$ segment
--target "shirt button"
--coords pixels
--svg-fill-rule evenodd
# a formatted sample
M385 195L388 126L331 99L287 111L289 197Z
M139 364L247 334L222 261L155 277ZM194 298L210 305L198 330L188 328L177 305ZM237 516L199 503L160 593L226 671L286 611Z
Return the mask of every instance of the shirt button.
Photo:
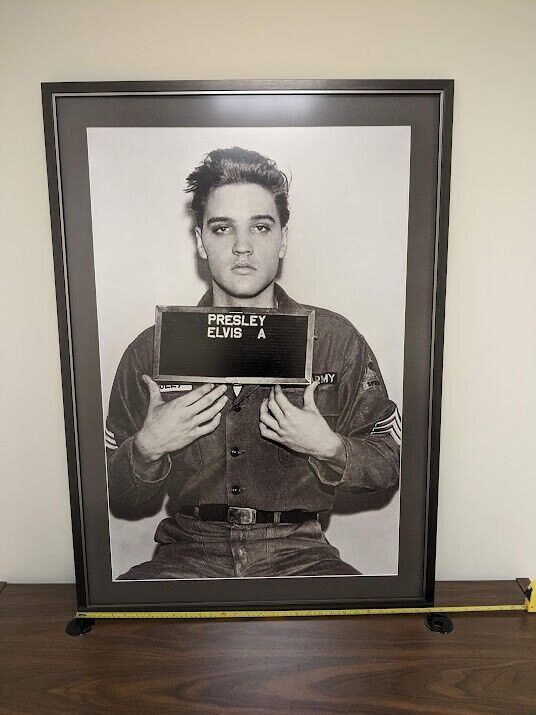
M232 409L236 412L238 412L242 409L240 404L235 404Z
M230 451L231 456L235 457L239 455L240 453L240 451L238 447L233 447Z
M242 491L240 485L236 485L236 484L231 487L231 492L233 495L237 495L241 493Z

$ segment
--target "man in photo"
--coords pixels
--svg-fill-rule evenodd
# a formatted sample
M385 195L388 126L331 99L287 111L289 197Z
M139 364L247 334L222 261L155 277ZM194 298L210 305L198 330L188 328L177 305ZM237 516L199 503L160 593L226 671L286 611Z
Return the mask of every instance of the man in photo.
M332 510L337 489L359 492L391 488L398 483L401 419L396 406L389 398L375 357L362 335L342 315L314 306L313 383L305 388L256 385L237 386L206 384L162 388L152 380L154 325L139 335L124 352L113 383L106 426L106 445L110 509L118 518L135 519L157 513L168 495L167 516L158 526L155 536L157 547L153 558L118 577L126 580L296 576L359 575L359 570L344 562L324 534L318 518ZM199 306L271 308L290 314L305 307L288 296L275 279L287 248L289 211L287 178L274 162L257 152L236 148L212 150L187 178L187 191L191 192L197 250L210 272L211 286L199 302Z

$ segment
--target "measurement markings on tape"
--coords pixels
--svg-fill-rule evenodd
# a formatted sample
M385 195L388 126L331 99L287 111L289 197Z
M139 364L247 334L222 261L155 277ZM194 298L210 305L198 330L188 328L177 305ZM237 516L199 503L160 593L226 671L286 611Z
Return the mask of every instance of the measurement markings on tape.
M312 609L259 611L261 610L233 611L153 611L139 612L117 611L94 611L80 612L76 613L77 618L105 618L113 619L117 618L130 619L134 618L155 619L161 618L184 619L205 619L303 617L330 616L384 615L440 613L456 612L460 613L508 611L527 611L526 605L485 605L463 606L440 606L420 608L350 609Z

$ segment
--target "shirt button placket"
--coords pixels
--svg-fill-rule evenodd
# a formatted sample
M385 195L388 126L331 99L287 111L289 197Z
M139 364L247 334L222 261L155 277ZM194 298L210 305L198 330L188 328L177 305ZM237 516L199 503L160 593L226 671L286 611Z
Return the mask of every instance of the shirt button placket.
M226 490L229 505L236 506L242 505L242 501L240 497L243 491L241 473L241 455L244 450L243 444L244 434L246 427L244 423L242 405L236 402L228 412L226 418Z

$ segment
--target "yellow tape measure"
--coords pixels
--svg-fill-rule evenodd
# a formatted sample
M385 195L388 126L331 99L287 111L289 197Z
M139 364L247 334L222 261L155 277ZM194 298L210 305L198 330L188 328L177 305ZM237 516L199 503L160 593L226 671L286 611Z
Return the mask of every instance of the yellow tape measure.
M461 612L528 611L526 605L477 605L473 606L454 606L419 608L347 609L272 610L268 611L253 610L241 611L147 611L139 612L115 611L106 612L98 611L77 612L76 618L127 619L135 618L154 619L166 618L177 619L214 619L237 618L266 618L338 616L414 614Z
M489 612L512 611L525 611L529 613L536 613L536 579L530 583L527 590L523 591L526 597L523 604L454 606L440 606L408 608L394 608L330 609L264 610L176 611L86 611L77 613L75 618L100 619L201 619L252 618L311 617L326 616L390 615L405 614L456 613Z

